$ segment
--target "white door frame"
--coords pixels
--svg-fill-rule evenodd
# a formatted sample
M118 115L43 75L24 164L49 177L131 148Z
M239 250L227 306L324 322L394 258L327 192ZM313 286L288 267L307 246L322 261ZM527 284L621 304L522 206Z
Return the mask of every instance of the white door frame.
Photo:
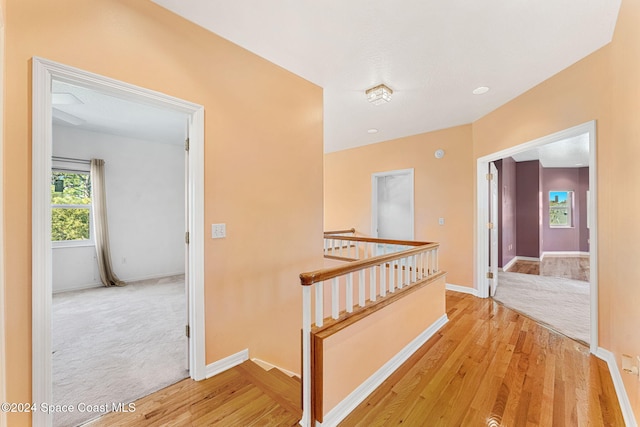
M397 170L374 173L372 175L372 207L371 211L372 215L372 231L371 235L376 238L378 237L378 180L379 177L409 175L411 179L411 196L410 200L411 218L411 240L415 240L415 206L414 202L415 194L414 168Z
M488 168L488 163L543 145L587 133L589 134L589 181L590 203L587 208L590 219L590 319L590 351L595 354L598 347L598 238L597 203L596 136L596 122L593 120L571 128L491 154L482 157L477 159L477 174L476 178L477 190L476 195L477 211L476 234L476 253L474 269L474 286L478 292L478 296L485 298L489 296L489 282L486 278L489 267L487 222L489 222L488 195L488 188L485 175Z
M189 308L191 336L190 343L190 377L196 380L205 379L204 291L204 108L199 105L153 91L34 56L33 61L32 175L32 387L32 400L35 404L52 403L51 317L52 303L52 269L50 232L51 226L50 181L52 148L51 83L53 79L79 85L134 101L138 101L187 114L190 122L190 146L188 184L189 215L186 221L190 231L189 258ZM32 414L33 426L51 426L52 416L38 411Z
M492 177L489 183L490 206L489 211L490 218L489 221L492 225L488 234L490 235L490 248L489 252L490 256L489 270L491 274L491 279L489 279L490 296L494 296L498 285L498 267L499 263L498 258L499 249L498 248L500 231L498 225L498 210L499 206L498 201L499 198L498 193L500 191L498 187L499 178L497 168L494 162L489 162L489 173Z

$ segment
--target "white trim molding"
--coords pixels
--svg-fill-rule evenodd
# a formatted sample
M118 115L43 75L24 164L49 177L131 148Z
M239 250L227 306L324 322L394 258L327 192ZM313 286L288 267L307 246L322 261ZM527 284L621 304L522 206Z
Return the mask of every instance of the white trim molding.
M50 195L50 181L52 148L51 81L55 79L74 84L136 102L142 102L161 108L183 113L189 117L190 139L188 185L189 190L187 223L190 233L188 275L189 299L189 320L191 335L189 343L189 366L191 379L199 380L205 378L204 287L204 239L206 234L204 228L204 107L170 96L34 56L32 79L33 108L32 117L32 403L52 403L51 318L52 292L52 247L50 239L51 216ZM34 426L50 426L52 421L52 415L40 411L33 413L32 422Z
M626 391L616 360L616 356L612 352L601 347L598 347L595 356L607 362L607 363L621 409L624 420L627 427L638 427L629 398Z
M478 297L478 293L477 289L471 287L463 286L452 284L447 283L445 286L446 290L462 293L470 294L474 296Z
M347 416L378 387L432 336L443 326L448 322L448 318L445 314L437 320L384 365L363 383L331 410L324 418L323 423L316 422L316 426L335 426Z
M543 260L545 258L561 257L574 258L589 258L590 254L589 252L575 251L546 251L541 254L540 260Z
M210 378L249 360L249 349L244 349L239 352L226 357L210 364L206 365L206 372L205 377Z
M475 235L474 286L478 291L478 296L484 298L489 297L489 279L486 279L489 268L489 238L486 225L489 221L489 190L486 180L489 162L501 159L550 143L581 135L588 134L589 140L589 180L590 202L587 208L590 221L590 320L590 352L595 353L598 347L598 243L597 198L596 125L595 119L588 122L494 153L478 158L476 165L476 201L477 213L475 227Z

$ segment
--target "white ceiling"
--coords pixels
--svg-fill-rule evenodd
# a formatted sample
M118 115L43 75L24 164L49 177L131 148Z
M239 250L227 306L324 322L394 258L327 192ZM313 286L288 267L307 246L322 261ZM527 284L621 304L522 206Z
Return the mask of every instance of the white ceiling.
M52 83L52 106L53 124L57 125L157 142L172 144L183 144L186 134L187 117L185 114L144 104L129 101L90 89L55 80Z
M513 155L512 158L517 162L539 160L542 166L546 168L566 168L589 167L589 133L559 141L534 148L530 150Z
M406 0L400 3L387 0L314 1L258 0L152 0L157 3L324 88L324 141L326 153L472 122L609 42L621 0L508 0L454 0L437 2L433 0ZM186 115L125 100L55 80L52 92L73 94L80 104L54 104L54 124L160 142L182 144L185 135ZM367 102L364 91L382 82L394 89L393 100L377 107ZM568 165L584 161L557 154L540 158L543 163ZM473 95L472 90L479 86L487 86L492 89L484 95ZM585 156L570 150L564 150L577 156ZM378 133L367 133L373 127Z
M329 152L468 123L476 120L608 43L611 39L621 0L446 0L348 0L152 0L160 5L324 88L325 151ZM383 82L394 90L392 102L374 107L366 101L364 90ZM491 90L483 95L472 95L472 89L487 85ZM366 131L372 128L380 130L373 135Z

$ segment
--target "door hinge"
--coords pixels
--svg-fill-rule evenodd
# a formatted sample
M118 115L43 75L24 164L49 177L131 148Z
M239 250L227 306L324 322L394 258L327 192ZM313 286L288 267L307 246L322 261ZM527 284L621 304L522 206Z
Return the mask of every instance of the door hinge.
M185 334L187 338L190 338L190 327L189 325L185 325Z
M492 222L488 222L490 223L487 223L487 227L488 229L492 229L494 228L494 224Z
M185 243L188 244L190 243L190 239L189 232L186 232L185 235Z
M493 175L492 173L488 173L487 175L486 173L486 178L489 182L490 181L493 179Z
M493 272L489 272L486 274L486 278L489 279L493 279L494 277Z
M188 137L185 141L185 151L189 151L190 145L190 141Z

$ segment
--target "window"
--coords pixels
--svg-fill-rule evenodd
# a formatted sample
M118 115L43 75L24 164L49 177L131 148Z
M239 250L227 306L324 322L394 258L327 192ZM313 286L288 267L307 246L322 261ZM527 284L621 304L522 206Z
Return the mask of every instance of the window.
M90 220L91 216L91 191L90 176L88 172L55 170L52 173L51 186L52 227L51 238L55 246L69 246L92 243L92 236Z
M550 191L549 196L549 225L553 228L563 228L573 227L573 217L574 191Z

